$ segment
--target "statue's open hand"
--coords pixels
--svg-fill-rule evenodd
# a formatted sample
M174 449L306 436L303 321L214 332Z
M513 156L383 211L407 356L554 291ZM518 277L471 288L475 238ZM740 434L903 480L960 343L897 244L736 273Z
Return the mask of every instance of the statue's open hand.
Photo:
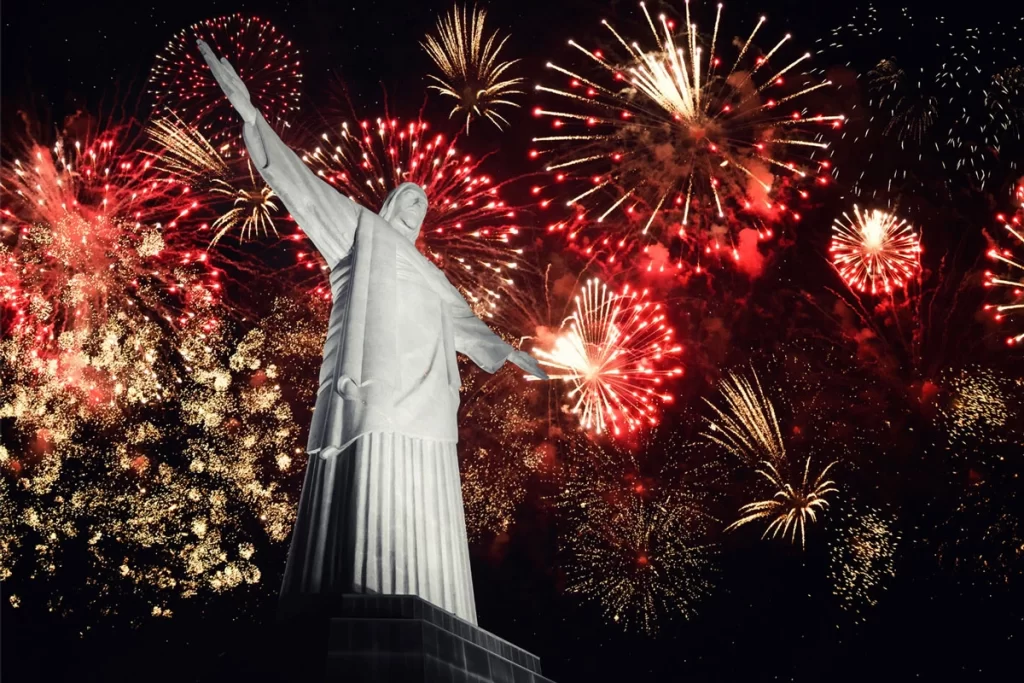
M207 43L201 39L197 41L199 49L210 68L213 76L224 92L233 106L247 123L255 123L259 111L252 105L249 93L244 83L226 58L218 59Z
M507 361L516 365L538 379L544 380L548 380L549 376L542 368L537 360L529 354L520 350L515 350L508 356Z

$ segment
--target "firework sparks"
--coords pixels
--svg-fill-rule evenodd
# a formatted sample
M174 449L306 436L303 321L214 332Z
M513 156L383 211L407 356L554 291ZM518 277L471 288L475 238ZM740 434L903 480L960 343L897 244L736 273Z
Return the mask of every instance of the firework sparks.
M675 22L661 15L656 26L644 3L640 3L655 44L649 50L627 41L607 22L603 22L623 52L621 56L585 48L570 40L570 45L584 55L597 75L548 63L548 67L568 80L568 88L539 85L538 89L570 107L555 109L537 107L535 115L552 119L553 134L537 138L531 157L549 159L544 166L556 183L574 185L565 204L576 212L574 219L549 226L551 231L567 231L572 240L586 227L600 227L609 232L625 228L624 234L607 234L596 242L614 252L639 242L668 241L676 237L698 244L706 254L722 249L738 258L732 225L757 229L762 239L771 236L771 229L761 229L760 217L794 213L778 200L778 173L800 182L813 177L827 184L830 164L801 157L827 149L818 127L841 127L843 116L808 113L800 104L805 96L831 84L811 81L803 72L809 53L774 69L771 63L790 40L789 34L766 52L760 52L752 42L766 19L760 19L728 68L723 66L718 39L721 5L710 38L698 32L686 6L685 31L677 34ZM748 214L749 221L731 215L738 212Z
M107 405L123 394L138 400L155 400L164 394L170 378L152 370L161 351L154 342L159 335L157 324L182 325L198 315L210 321L209 308L220 299L220 271L211 267L203 251L180 246L188 240L180 224L198 207L183 185L160 174L153 159L139 156L122 129L112 128L72 144L60 139L50 150L30 140L26 160L17 159L3 168L4 207L0 227L0 295L6 312L5 328L25 356L19 361L35 367L43 375L61 379L61 384L91 406Z
M1017 188L1016 194L1021 210L1009 220L1002 213L997 218L1014 241L1014 247L1019 250L1020 254L1015 253L1013 248L991 248L987 257L1001 265L1002 269L1001 273L985 272L985 286L992 289L1003 297L1005 303L985 305L985 309L991 311L997 321L1001 322L1024 311L1024 231L1021 227L1021 217L1024 213L1024 183ZM1005 341L1009 345L1015 345L1024 340L1024 332L1007 336Z
M830 544L830 573L833 584L833 592L838 597L843 608L854 612L858 621L862 621L866 616L862 610L877 605L880 591L886 589L885 582L895 576L894 558L900 539L900 534L880 511L869 508L863 511L851 511L846 518L847 524L836 541Z
M863 212L854 204L854 219L844 212L833 224L833 237L830 250L834 264L841 276L851 289L876 295L881 292L889 293L901 287L920 270L920 238L911 225L894 215L878 209Z
M499 306L503 291L513 285L512 274L521 264L522 249L512 246L519 233L516 211L500 197L501 184L480 171L481 161L458 153L453 142L438 134L429 134L427 122L419 121L405 124L393 119L377 119L374 125L365 120L355 131L343 123L337 136L324 133L325 148L317 148L303 157L325 180L363 206L378 211L389 192L403 182L414 182L423 187L429 199L429 207L417 245L447 276L452 283L469 297L471 304L488 316Z
M299 472L292 460L303 451L298 421L306 424L316 381L295 388L282 380L280 365L308 365L310 378L321 353L326 315L310 315L309 306L279 304L260 325L239 338L197 317L171 335L154 326L155 343L176 348L175 358L156 357L155 365L174 375L166 399L157 405L119 398L114 407L116 419L98 419L80 412L66 396L51 394L32 368L5 364L0 393L0 416L14 421L9 435L17 457L3 450L4 472L15 480L9 491L15 513L0 539L8 547L20 546L25 550L4 559L0 572L19 580L47 581L66 570L64 558L81 548L90 564L79 596L51 600L50 608L65 613L87 603L104 614L120 613L130 618L173 616L172 603L262 582L258 561L267 546L287 540L295 507L287 491L297 489ZM4 353L16 347L15 340L4 340ZM292 412L291 404L303 406L299 416Z
M707 439L722 446L735 455L749 462L769 461L778 465L785 460L786 450L772 403L766 398L756 374L753 372L753 384L741 375L731 374L720 383L720 390L726 403L727 410L720 409L709 401L705 400L718 416L718 420L708 420L710 431L703 434Z
M590 280L576 298L576 310L563 322L562 329L549 350L535 348L533 352L553 380L558 380L573 385L568 395L573 404L569 411L579 416L582 429L617 435L658 424L658 403L672 401L673 397L662 388L665 379L682 376L682 366L661 367L681 354L683 348L673 341L674 330L667 325L665 312L661 305L647 300L647 290L637 291L627 285L617 294L596 278Z
M725 527L727 531L761 519L772 519L762 537L785 538L788 533L794 543L798 531L801 537L801 547L805 546L807 524L817 522L817 514L829 507L825 496L830 493L837 493L838 489L834 487L835 482L826 478L829 471L836 463L831 463L812 481L810 477L811 458L807 457L802 478L796 485L788 483L772 463L766 462L757 470L776 491L772 498L747 504L739 509L740 519Z
M710 593L711 585L707 577L712 548L697 541L704 529L704 519L688 506L675 505L671 496L649 501L633 497L615 505L602 502L592 506L587 515L579 517L580 524L566 538L566 548L573 560L567 568L569 582L567 590L598 602L606 619L626 629L635 628L650 634L657 631L659 618L663 615L678 614L687 619L694 614L697 603Z
M197 40L202 39L211 45L216 53L227 58L245 83L254 105L273 123L286 126L288 116L298 110L302 76L297 51L276 27L262 19L237 13L200 22L178 32L157 56L148 81L149 92L156 100L158 114L168 108L182 117L187 124L198 127L212 140L219 151L226 154L239 144L241 128L240 120L196 48Z
M433 75L428 76L437 84L428 87L457 100L448 118L458 114L465 114L465 128L468 134L471 119L484 117L500 129L509 122L496 110L500 107L520 107L508 97L524 93L518 89L524 78L508 78L505 73L520 60L499 61L499 54L508 38L499 39L497 31L485 36L485 10L475 8L467 20L466 7L460 10L457 6L437 22L437 37L428 34L423 47L442 73L441 77Z
M546 464L544 455L550 447L540 432L544 422L536 417L530 394L524 391L520 381L510 385L478 369L467 369L463 373L463 396L459 418L461 443L466 445L460 449L461 480L468 537L472 540L508 532L513 522L516 510L526 497L528 483L533 475ZM509 369L500 371L508 380L516 374Z
M1006 148L1009 143L1019 141L1022 117L1020 68L1017 63L1022 45L1020 26L1001 21L983 27L941 15L915 15L902 6L868 5L857 8L851 20L834 29L828 41L828 52L846 57L848 65L859 71L870 93L868 124L853 143L872 142L875 129L897 140L897 144L877 142L886 146L864 154L866 162L888 163L892 181L902 181L921 172L930 173L925 161L948 176L963 174L984 189L1001 157L1011 157L1010 168L1017 166ZM859 195L863 180L879 174L865 166L853 189ZM935 60L936 49L944 56ZM977 13L984 24L985 13Z

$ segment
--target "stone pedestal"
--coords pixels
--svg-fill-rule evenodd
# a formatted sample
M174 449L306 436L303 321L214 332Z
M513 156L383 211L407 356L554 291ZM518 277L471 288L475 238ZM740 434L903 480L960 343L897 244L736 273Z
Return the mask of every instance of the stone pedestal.
M311 618L319 625L313 632L326 628L326 660L323 681L333 682L400 683L553 683L542 675L539 658L415 596L407 595L343 595L325 602L322 598L315 603L316 616L310 616L309 609L296 610L293 605L291 621L301 620L309 628ZM312 644L324 641L314 636Z

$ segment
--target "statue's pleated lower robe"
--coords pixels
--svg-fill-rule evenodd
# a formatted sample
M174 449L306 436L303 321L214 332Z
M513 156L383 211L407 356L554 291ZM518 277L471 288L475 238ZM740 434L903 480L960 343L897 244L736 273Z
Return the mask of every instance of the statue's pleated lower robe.
M456 449L455 444L412 439L401 435L372 433L359 438L340 453L326 458L311 456L302 491L297 520L294 527L282 594L363 592L416 595L472 623L477 623Z
M282 589L282 600L290 595L359 592L417 595L474 624L476 620L456 448L460 380L455 352L463 353L484 370L495 373L513 350L474 315L464 298L414 245L415 238L342 195L311 171L260 118L244 127L245 141L257 168L331 267L332 306L315 409L307 447L309 461ZM424 193L420 187L403 185L397 191Z

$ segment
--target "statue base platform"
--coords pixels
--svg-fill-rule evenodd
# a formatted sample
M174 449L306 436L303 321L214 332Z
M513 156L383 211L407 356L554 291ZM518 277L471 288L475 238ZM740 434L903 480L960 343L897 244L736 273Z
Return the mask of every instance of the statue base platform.
M539 658L415 596L407 595L352 595L337 596L303 596L300 602L292 601L282 607L282 623L295 636L302 630L313 639L305 640L307 647L326 636L326 658L322 678L311 671L301 677L333 682L456 683L553 683L542 675ZM302 625L297 631L288 625Z

